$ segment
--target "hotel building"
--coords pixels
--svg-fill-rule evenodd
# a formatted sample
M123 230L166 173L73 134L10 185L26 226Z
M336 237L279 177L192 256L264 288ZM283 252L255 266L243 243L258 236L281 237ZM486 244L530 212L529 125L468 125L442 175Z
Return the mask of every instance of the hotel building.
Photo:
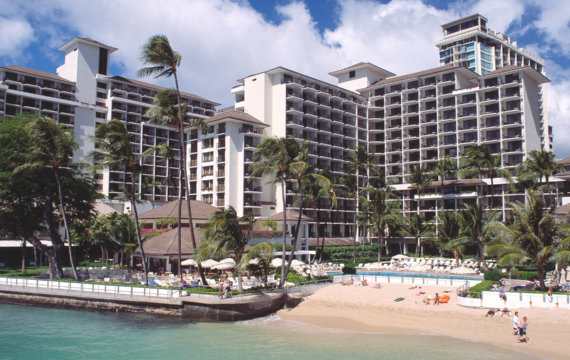
M173 149L173 156L168 158L155 155L145 160L141 174L137 180L137 191L143 200L166 201L178 198L178 160L179 156L177 128L150 123L146 111L152 107L156 93L167 88L119 76L108 76L109 56L117 49L86 38L75 38L58 49L65 53L65 63L56 70L58 75L17 66L0 67L0 116L13 116L20 113L40 113L50 117L60 123L73 129L79 147L74 156L76 161L88 161L88 155L93 149L92 137L98 124L117 119L124 122L130 134L133 146L140 153L156 145L167 144ZM100 191L111 198L119 196L123 191L125 184L130 182L130 174L123 171L103 171L98 175ZM182 100L188 104L188 118L206 119L214 115L216 103L193 94L182 92Z

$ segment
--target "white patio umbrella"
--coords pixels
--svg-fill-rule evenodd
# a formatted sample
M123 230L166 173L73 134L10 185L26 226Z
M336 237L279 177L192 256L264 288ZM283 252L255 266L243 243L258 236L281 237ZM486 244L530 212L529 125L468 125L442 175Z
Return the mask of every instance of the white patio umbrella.
M197 262L193 259L188 259L181 262L182 267L183 266L197 266Z
M280 258L276 258L271 261L271 267L276 267L274 268L282 266L282 259Z
M259 260L258 258L254 258L254 259L249 260L248 264L253 265L257 265L259 264Z
M295 259L293 260L292 261L291 266L295 267L302 266L306 265L306 264L299 260Z
M394 256L391 258L394 260L406 259L409 258L407 255L399 254Z
M200 263L203 268L211 268L216 265L218 264L218 262L212 259L208 259Z
M211 268L214 270L229 270L235 268L235 264L232 264L228 262L221 262Z
M235 267L236 263L235 260L232 258L226 258L219 261L220 264L225 263L233 264Z

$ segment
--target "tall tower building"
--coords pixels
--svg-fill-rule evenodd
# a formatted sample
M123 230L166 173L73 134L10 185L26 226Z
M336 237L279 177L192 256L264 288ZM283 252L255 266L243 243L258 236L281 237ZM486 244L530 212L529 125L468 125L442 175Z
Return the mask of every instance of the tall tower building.
M440 65L456 65L466 67L481 76L507 66L529 67L546 76L544 59L518 46L516 41L512 41L507 35L488 29L487 19L478 13L442 25L443 33L443 39L435 43L439 50ZM548 123L547 110L545 106L546 100L546 93L544 85L540 85L538 95L540 111L540 119L541 147L547 150L552 150L552 129Z

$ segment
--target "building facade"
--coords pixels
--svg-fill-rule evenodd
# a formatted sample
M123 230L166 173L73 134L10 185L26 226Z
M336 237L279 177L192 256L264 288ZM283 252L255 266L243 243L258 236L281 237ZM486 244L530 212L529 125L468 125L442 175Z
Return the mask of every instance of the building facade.
M92 137L98 124L116 119L124 122L131 136L133 147L140 153L154 146L164 144L172 149L172 157L162 157L156 154L144 161L142 174L136 179L137 191L143 200L160 201L174 200L178 195L178 160L180 156L178 148L179 135L176 127L163 126L151 123L146 113L153 105L154 98L157 92L168 89L159 86L119 76L109 76L108 71L110 56L117 49L86 38L75 38L59 48L65 53L65 63L57 69L57 75L17 66L0 67L0 116L13 116L20 113L39 113L51 117L59 123L74 129L75 140L79 146L74 156L76 161L87 162L89 154L93 149ZM130 182L130 174L123 171L102 171L98 176L100 191L111 198L120 196L124 190L125 184ZM214 116L216 103L193 94L182 92L182 100L187 103L188 118L205 119Z
M516 41L512 41L507 35L494 31L487 27L487 19L479 14L474 14L442 25L443 33L443 39L435 43L439 50L440 65L457 65L465 67L480 75L484 75L507 66L529 67L546 76L544 59L518 46ZM549 126L547 112L544 106L546 99L546 91L541 83L538 96L541 108L541 128L542 146L547 150L552 150L552 130Z

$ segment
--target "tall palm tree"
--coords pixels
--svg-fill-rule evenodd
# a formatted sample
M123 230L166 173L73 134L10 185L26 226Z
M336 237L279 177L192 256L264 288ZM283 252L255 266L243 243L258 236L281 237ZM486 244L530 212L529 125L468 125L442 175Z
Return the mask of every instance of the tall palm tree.
M421 214L411 214L411 217L403 217L403 226L400 232L401 236L410 237L415 240L416 244L415 256L423 255L423 246L421 240L426 237L434 237L433 224L430 222L426 222L425 217Z
M328 190L330 187L330 179L321 172L320 175L324 177L328 183L328 187L324 182L320 181L315 177L309 177L303 181L303 185L305 197L304 201L308 204L312 204L315 213L316 219L316 227L315 236L317 241L316 246L317 251L319 247L320 223L320 217L318 213L318 202L322 199L327 198L329 194ZM315 256L313 260L316 260L316 254Z
M456 212L443 212L439 214L438 229L438 235L439 243L444 251L445 250L452 251L454 255L456 262L458 262L459 258L463 253L463 246L455 244L453 244L453 241L459 238L460 228L458 217Z
M529 262L536 265L541 289L545 290L544 280L545 276L545 266L548 261L568 254L568 245L563 243L567 240L560 241L563 234L561 226L552 214L547 210L543 201L535 191L527 194L526 203L518 202L513 204L514 222L510 226L502 222L493 222L492 227L500 236L495 237L488 247L488 253L499 256L499 265L520 265Z
M520 177L524 181L531 179L535 179L534 182L540 183L544 179L546 191L549 191L550 187L550 178L564 170L564 168L556 163L554 153L541 149L540 151L534 150L530 151L527 159L521 165L522 169Z
M458 213L458 218L460 226L460 238L451 241L449 246L456 246L475 245L477 249L478 255L479 267L487 271L488 267L485 260L486 246L492 237L492 228L488 225L499 218L500 213L492 210L488 217L485 213L485 206L479 202L475 204L466 204L464 209Z
M457 164L455 159L447 155L440 159L434 169L432 173L434 177L439 177L441 181L441 193L442 199L441 197L442 209L444 206L444 182L447 176L451 176L455 174L457 170Z
M196 249L196 242L193 225L189 184L187 176L186 165L186 158L185 154L186 144L184 133L184 124L185 113L183 110L178 78L178 68L181 62L181 55L171 47L168 38L164 35L158 34L153 36L143 45L141 58L144 64L149 66L141 68L138 72L138 76L170 77L174 77L177 100L178 114L179 147L180 149L180 177L184 184L179 190L178 219L182 217L181 211L184 188L187 202L187 207L190 237L193 248ZM181 273L181 233L182 229L179 225L178 238L178 272ZM197 267L200 276L204 284L206 280L201 266L199 263Z
M96 128L95 136L92 139L95 145L95 150L90 154L94 161L93 169L99 169L122 170L126 173L130 173L130 188L127 192L129 195L135 221L137 241L141 254L145 276L145 285L148 285L148 267L143 245L138 218L136 191L136 179L140 175L142 168L138 154L133 151L128 131L123 123L119 120L112 120L107 123L101 124Z
M418 198L417 203L417 213L420 214L421 204L421 195L424 189L428 187L431 183L433 179L433 175L428 172L426 168L422 166L414 165L410 170L409 174L406 179L407 182L417 189L417 194Z
M397 220L397 215L400 211L398 202L394 201L393 190L391 186L387 184L384 177L380 176L376 176L371 179L370 186L363 190L362 200L366 211L377 235L378 247L378 262L381 262L382 249L385 245L385 239L384 232L386 227Z
M15 169L15 172L24 171L27 169L40 168L51 169L57 187L59 207L64 226L66 240L68 244L69 260L75 280L79 281L80 278L75 265L72 249L69 226L63 199L63 193L60 175L62 170L70 167L74 150L78 147L74 140L74 135L69 129L59 125L49 117L43 116L39 116L29 124L30 137L35 140L33 142L33 147L27 156L27 162Z
M269 138L265 138L257 147L253 155L254 162L250 165L251 176L271 176L273 179L268 183L279 184L281 187L281 198L283 206L283 227L282 250L282 273L279 286L282 287L285 283L284 275L286 267L286 243L287 219L286 184L290 174L290 167L299 154L300 150L299 145L295 139L291 137L282 138L274 137Z
M368 152L366 147L362 145L358 145L355 150L349 153L348 171L355 174L356 178L355 177L356 187L354 196L355 202L355 213L354 236L354 263L356 260L356 243L358 242L359 234L359 227L356 219L358 218L360 209L360 175L364 173L365 177L364 187L367 187L368 174L367 172L370 166L372 157Z
M332 210L337 207L338 203L337 195L339 195L341 191L341 178L335 175L328 169L323 169L320 174L329 180L329 186L327 190L327 197L330 201L329 210L329 218L332 224ZM325 240L326 236L323 233L323 240L321 246L321 250L320 254L319 261L322 261L322 257L324 253L325 244ZM325 226L326 228L326 221Z

